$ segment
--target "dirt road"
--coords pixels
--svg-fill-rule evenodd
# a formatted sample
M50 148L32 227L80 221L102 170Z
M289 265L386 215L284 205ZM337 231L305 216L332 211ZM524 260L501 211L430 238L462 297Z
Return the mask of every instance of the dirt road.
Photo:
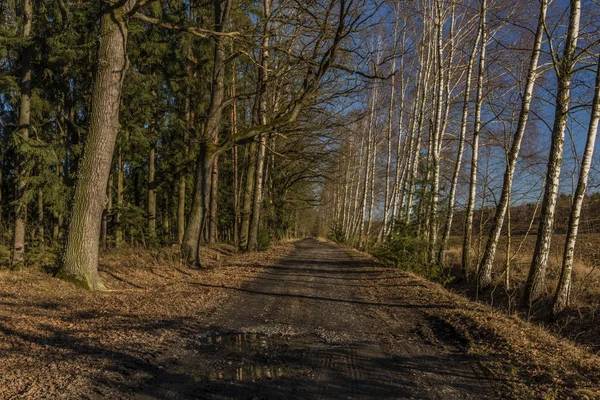
M353 258L342 248L310 239L296 242L296 250L282 262L267 268L264 273L241 287L222 285L223 289L231 291L227 301L201 324L204 328L190 334L185 346L175 346L156 358L158 368L151 371L131 369L127 384L111 385L109 392L112 397L151 399L233 398L252 399L314 399L337 398L370 399L394 398L419 399L476 399L495 398L491 381L480 372L476 362L468 357L460 336L441 320L429 317L423 310L437 305L421 301L413 305L403 296L392 298L383 296L389 269L371 265ZM409 280L405 284L407 293L419 284ZM107 394L105 383L98 381L99 393Z

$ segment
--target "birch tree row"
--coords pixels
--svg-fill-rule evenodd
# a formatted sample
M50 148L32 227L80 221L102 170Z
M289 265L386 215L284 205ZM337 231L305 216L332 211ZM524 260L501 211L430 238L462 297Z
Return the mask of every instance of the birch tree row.
M375 76L368 81L354 120L339 136L339 156L328 167L331 178L323 189L321 211L322 225L329 228L334 237L361 248L373 249L390 240L396 226L410 225L427 246L426 262L432 268L449 268L447 253L453 233L460 240L462 272L482 290L499 283L503 276L505 285L510 285L510 261L503 264L497 255L503 232L510 239L510 206L527 203L539 203L528 230L538 235L527 279L524 283L522 303L530 307L539 299L554 293L554 315L567 308L572 287L573 260L581 211L592 166L600 105L598 99L599 5L572 0L567 4L545 1L520 1L516 4L494 0L463 1L425 0L388 4L388 14L370 38L368 72ZM572 200L559 282L556 287L548 287L548 264L558 198L561 193L568 194L565 176L572 174ZM565 133L569 134L571 154L565 154ZM507 261L511 250L506 248Z

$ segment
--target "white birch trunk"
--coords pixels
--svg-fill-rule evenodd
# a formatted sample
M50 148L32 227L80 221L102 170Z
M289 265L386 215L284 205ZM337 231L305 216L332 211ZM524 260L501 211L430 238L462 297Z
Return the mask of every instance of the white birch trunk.
M479 269L478 283L479 287L485 288L491 284L492 280L492 268L498 243L507 209L509 205L513 180L521 144L525 131L529 114L530 107L533 96L534 85L538 75L537 71L543 38L543 29L547 7L547 0L542 0L536 33L524 90L520 112L517 126L509 154L506 167L501 195L495 214L490 231L484 254Z
M546 177L546 181L536 245L525 289L524 303L531 306L534 301L540 297L545 290L545 283L551 242L554 226L554 219L556 208L562 162L564 142L564 136L567 124L570 98L571 78L575 61L574 56L578 38L581 8L580 0L571 0L568 31L563 56L557 67L558 83L555 117L553 126L551 147L550 152Z
M574 251L576 242L581 212L594 150L600 117L600 58L599 56L597 67L594 97L592 107L592 111L584 153L580 170L577 187L575 191L573 204L570 215L567 236L564 250L562 267L560 279L554 300L553 311L554 317L561 312L569 305L572 282L572 275Z

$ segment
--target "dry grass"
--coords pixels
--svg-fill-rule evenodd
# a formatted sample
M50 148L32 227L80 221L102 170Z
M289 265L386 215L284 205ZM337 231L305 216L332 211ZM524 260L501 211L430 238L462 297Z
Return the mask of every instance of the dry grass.
M496 286L490 291L476 294L472 285L464 282L452 286L452 288L473 298L476 297L511 313L520 313L522 317L536 321L555 333L578 343L589 346L594 353L600 351L600 234L585 234L578 237L574 263L572 301L571 307L555 321L550 322L549 312L553 295L558 283L562 260L562 254L566 235L554 235L552 243L545 297L530 311L518 307L522 294L521 290L527 278L536 240L535 235L524 237L513 237L511 246L510 281L509 291L505 286L506 250L506 238L501 238L493 271ZM461 253L460 238L453 238L447 257L449 263L457 269L460 265ZM474 254L481 256L486 243L482 242L474 250Z

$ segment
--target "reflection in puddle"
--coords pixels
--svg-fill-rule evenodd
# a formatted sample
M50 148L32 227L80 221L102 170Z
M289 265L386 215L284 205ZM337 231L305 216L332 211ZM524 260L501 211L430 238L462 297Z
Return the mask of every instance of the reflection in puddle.
M241 351L250 350L267 349L269 346L269 338L265 336L249 333L241 333L239 334L212 334L206 337L203 344L216 344L234 348Z
M209 373L208 378L210 380L243 381L253 381L263 379L272 379L295 376L301 374L302 371L289 368L270 366L251 365L244 367L239 367L232 369L216 370Z
M194 363L194 375L203 380L249 382L267 379L275 379L305 375L310 372L310 368L302 365L303 354L308 344L306 338L292 337L273 337L252 333L212 333L198 338L195 345L199 347L198 355L202 357L194 362L190 360L180 360L185 364Z

